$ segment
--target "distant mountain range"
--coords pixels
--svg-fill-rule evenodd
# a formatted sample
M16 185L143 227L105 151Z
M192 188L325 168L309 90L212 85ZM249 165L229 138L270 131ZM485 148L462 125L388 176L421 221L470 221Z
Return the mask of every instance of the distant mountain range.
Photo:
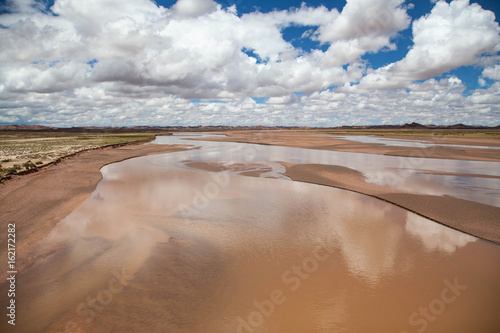
M500 125L494 127L480 126L473 126L461 124L461 123L457 124L444 126L445 125L424 125L414 122L410 124L406 123L402 125L386 125L364 126L348 126L336 127L342 129L416 129L414 130L423 129L484 129L500 129Z
M4 125L0 127L0 131L28 131L51 132L98 133L121 133L144 132L182 131L215 131L238 130L266 130L295 129L301 130L308 129L318 129L317 127L299 126L144 126L122 127L101 127L91 126L81 127L61 128L38 125ZM393 130L404 129L419 130L442 129L500 129L500 125L494 127L478 126L472 126L461 124L450 125L446 126L438 125L424 125L413 122L410 124L406 123L403 125L381 125L359 126L348 126L321 128L322 129L386 129Z

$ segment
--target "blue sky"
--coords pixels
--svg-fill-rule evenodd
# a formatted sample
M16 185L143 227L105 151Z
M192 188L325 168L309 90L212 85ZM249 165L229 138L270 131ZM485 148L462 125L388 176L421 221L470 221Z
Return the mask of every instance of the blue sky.
M398 124L413 121L430 124L461 124L500 125L500 53L499 2L495 0L412 1L396 0L301 1L177 0L88 0L84 2L75 0L40 1L30 0L5 0L0 2L0 70L0 124L20 123L59 126L95 125L116 126L151 125L288 125L329 126L376 124Z

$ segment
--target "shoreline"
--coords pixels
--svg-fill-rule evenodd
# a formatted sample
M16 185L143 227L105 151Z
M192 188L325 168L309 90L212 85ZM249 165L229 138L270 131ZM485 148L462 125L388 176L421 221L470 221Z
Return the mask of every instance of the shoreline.
M413 194L365 182L363 176L358 171L343 167L317 164L292 164L282 163L286 168L284 175L296 181L337 188L366 195L400 207L408 211L440 224L487 241L500 245L500 224L498 218L500 214L500 208L476 202L448 196L437 196L425 194Z
M29 174L38 172L46 168L59 163L66 159L74 157L86 152L97 150L101 150L112 149L132 145L142 145L151 142L155 140L156 136L155 137L148 139L122 143L110 144L97 147L93 147L84 149L58 158L54 160L37 167L33 169L23 170L18 172L14 174L8 174L4 176L0 177L0 184L3 184L13 178L18 177L24 176Z
M38 241L46 237L58 222L63 219L86 200L93 192L102 178L101 168L106 165L137 157L181 151L186 150L188 146L178 145L147 145L138 142L114 147L97 148L83 151L63 158L56 163L27 174L15 176L0 185L0 200L2 207L0 218L2 230L7 230L8 223L16 223L16 270L21 271L37 256L33 251ZM7 268L7 238L1 238L0 243L0 265Z

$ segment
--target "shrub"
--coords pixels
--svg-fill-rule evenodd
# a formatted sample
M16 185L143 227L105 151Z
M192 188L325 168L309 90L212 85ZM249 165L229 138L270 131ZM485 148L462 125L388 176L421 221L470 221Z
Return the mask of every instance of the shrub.
M27 168L25 169L27 170L36 169L37 167L33 162L29 161L28 161L24 163L23 162L23 167Z
M11 167L4 170L8 173L13 173L13 174L17 173L17 169L15 167Z
M39 165L43 164L43 162L42 161L38 161L34 164Z

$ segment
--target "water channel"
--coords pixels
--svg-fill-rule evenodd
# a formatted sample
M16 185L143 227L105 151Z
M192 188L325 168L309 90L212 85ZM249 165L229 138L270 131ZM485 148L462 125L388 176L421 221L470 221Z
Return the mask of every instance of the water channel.
M214 333L225 332L250 333L415 332L493 332L500 327L498 312L500 305L500 247L425 219L395 206L367 196L339 189L291 181L282 175L284 167L277 162L330 164L346 166L362 172L372 181L389 186L404 186L412 193L448 194L495 205L500 205L500 190L496 182L480 183L481 178L429 175L415 172L420 169L500 176L499 163L443 160L408 161L397 157L221 142L186 140L187 134L157 138L155 144L188 144L194 147L186 151L131 159L102 168L103 179L89 199L58 224L39 246L40 252L52 253L23 279L22 312L25 317L18 331L31 332L41 327L49 331L72 332L166 332ZM247 165L249 169L263 171L261 177L247 177L234 172L210 172L189 168L188 163L194 161ZM387 177L390 173L405 177Z

